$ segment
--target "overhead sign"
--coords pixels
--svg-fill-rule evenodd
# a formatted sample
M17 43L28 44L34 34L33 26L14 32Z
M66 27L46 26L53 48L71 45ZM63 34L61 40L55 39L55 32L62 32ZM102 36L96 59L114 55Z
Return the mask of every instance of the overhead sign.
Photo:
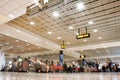
M76 35L76 39L78 39L89 38L90 37L90 33L86 33L88 34L82 34Z
M62 44L61 49L66 49L66 47L67 46L63 45Z

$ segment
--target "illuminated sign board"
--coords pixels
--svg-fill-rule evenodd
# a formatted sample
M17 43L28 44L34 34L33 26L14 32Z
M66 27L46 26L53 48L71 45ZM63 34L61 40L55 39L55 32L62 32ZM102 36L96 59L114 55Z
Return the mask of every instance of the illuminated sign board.
M86 33L88 34L84 34L76 35L76 39L78 39L89 38L90 37L90 33Z
M65 49L66 47L67 46L63 45L62 44L61 49Z

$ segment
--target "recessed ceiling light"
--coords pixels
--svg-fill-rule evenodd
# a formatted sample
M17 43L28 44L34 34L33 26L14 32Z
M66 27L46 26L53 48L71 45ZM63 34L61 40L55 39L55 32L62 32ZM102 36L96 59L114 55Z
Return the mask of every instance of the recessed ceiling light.
M102 37L98 37L98 39L102 39Z
M0 44L0 46L3 46L3 44Z
M70 44L70 42L67 42L67 44Z
M93 21L89 21L88 24L92 25L93 23L94 25Z
M31 48L27 49L30 50L31 50Z
M77 4L77 8L80 10L84 8L84 3L80 2Z
M61 37L57 37L57 39L61 39Z
M20 30L15 30L18 32L20 32Z
M16 40L16 42L19 42L19 40Z
M59 13L57 12L53 12L53 15L56 17L60 16L59 15Z
M52 34L53 33L49 31L48 34Z
M84 39L84 43L85 42L88 40Z
M16 47L21 47L19 45Z
M11 14L9 14L9 17L14 18L15 16Z
M47 44L48 44L48 42L44 42Z
M28 42L26 39L25 42Z
M11 44L7 42L6 44Z
M9 36L9 34L5 34L8 36Z
M76 33L76 35L79 35L79 33Z
M40 38L35 38L37 40Z
M30 45L28 42L27 45Z
M35 3L36 6L40 5L40 3L36 2L38 3Z
M10 49L14 48L12 47L11 45Z
M31 26L32 25L36 24L34 22L30 22Z
M74 29L71 25L69 28L70 29Z
M94 29L93 32L98 32L98 30L96 29Z
M39 46L39 44L35 44L38 46Z

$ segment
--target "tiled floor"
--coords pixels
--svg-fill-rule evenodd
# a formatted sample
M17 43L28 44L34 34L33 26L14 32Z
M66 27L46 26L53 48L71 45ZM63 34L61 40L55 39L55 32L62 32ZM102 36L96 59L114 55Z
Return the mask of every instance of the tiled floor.
M14 73L8 72L4 73L6 72L1 72L0 75L0 80L120 80L120 73L71 73L73 74L69 73L70 74L66 73Z

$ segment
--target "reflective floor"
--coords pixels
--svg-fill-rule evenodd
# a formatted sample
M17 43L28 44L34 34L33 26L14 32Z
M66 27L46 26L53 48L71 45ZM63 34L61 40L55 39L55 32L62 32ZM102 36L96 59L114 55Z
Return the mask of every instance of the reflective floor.
M8 72L4 73L6 72L1 72L0 75L0 80L120 80L120 73L68 73L70 74L66 73L16 73Z

